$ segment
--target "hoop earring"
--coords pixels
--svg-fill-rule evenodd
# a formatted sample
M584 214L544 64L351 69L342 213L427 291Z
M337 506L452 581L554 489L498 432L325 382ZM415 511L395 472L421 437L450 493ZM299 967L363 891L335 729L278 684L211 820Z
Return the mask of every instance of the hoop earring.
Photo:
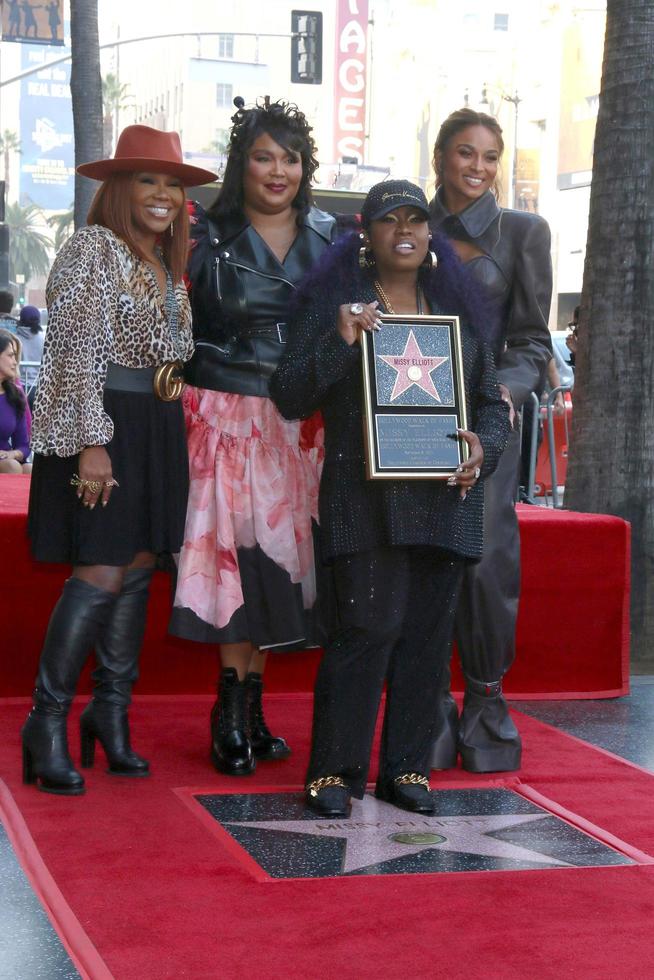
M363 233L361 232L359 236L363 243L358 252L358 263L360 268L363 270L374 268L375 264L374 255L372 251L369 247L369 243L366 243Z
M438 264L438 259L436 253L430 249L427 253L421 265L421 267L428 271L436 269ZM431 233L429 235L429 242L431 246L432 237L433 237Z

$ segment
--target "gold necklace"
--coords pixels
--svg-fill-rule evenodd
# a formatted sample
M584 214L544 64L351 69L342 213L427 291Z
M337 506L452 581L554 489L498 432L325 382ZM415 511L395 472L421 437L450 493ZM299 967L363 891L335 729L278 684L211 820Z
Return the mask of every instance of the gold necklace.
M396 313L391 304L387 295L378 280L374 280L374 288L382 302L388 313L392 315ZM416 288L416 307L418 315L422 314L422 299L419 285Z
M374 287L386 310L390 315L395 315L395 311L392 306L386 294L378 280L374 280Z

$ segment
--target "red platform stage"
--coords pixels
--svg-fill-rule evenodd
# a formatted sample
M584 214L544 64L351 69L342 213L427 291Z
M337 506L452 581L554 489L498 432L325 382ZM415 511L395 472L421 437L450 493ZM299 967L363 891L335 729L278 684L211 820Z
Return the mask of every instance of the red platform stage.
M521 605L517 633L517 657L504 686L508 695L516 699L615 697L629 692L629 595L630 541L628 524L619 518L524 506L518 507L523 557ZM68 570L64 567L31 562L25 530L29 477L4 475L0 477L0 637L0 696L25 696L31 692L41 641L47 621ZM158 573L153 584L148 624L142 657L137 694L210 693L217 677L215 649L167 637L166 629L170 599L169 579ZM266 679L268 691L294 691L311 689L319 657L317 650L303 653L272 656ZM461 689L460 674L455 666L454 689Z

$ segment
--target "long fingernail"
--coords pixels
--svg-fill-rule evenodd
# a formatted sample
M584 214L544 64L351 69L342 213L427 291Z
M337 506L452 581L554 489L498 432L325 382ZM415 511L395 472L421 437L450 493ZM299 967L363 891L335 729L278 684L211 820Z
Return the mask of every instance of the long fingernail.
M450 486L456 486L456 480L454 477L450 477L447 481L447 485Z

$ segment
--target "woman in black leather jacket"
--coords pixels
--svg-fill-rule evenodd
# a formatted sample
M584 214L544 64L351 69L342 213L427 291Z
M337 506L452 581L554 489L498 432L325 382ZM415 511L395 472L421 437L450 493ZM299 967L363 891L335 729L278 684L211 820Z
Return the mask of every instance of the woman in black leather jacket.
M432 228L446 235L472 275L484 288L492 314L487 333L494 350L502 396L511 408L511 420L541 381L552 353L548 322L552 285L549 227L544 219L533 213L500 208L495 197L495 179L504 146L501 129L494 117L465 108L452 113L440 127L434 150L437 191L430 207ZM518 526L514 508L520 467L520 434L515 425L496 471L486 484L483 559L465 571L457 615L456 636L466 682L463 712L457 724L457 711L446 687L440 707L440 724L432 759L435 768L454 766L458 749L465 769L477 772L515 770L521 765L521 742L502 693L502 678L513 662L520 581L520 558Z
M330 242L335 220L311 205L310 183L317 165L310 125L296 106L268 102L246 110L237 98L222 192L207 213L196 205L192 217L192 249L188 268L196 350L185 374L188 385L184 398L189 446L191 484L184 542L170 632L187 639L220 643L221 670L218 699L211 713L212 761L219 771L234 775L253 773L257 759L281 759L291 752L284 738L271 736L262 712L262 676L268 650L300 649L316 644L315 616L316 582L313 542L322 451L322 424L286 423L268 397L268 382L285 348L287 308L296 286Z

